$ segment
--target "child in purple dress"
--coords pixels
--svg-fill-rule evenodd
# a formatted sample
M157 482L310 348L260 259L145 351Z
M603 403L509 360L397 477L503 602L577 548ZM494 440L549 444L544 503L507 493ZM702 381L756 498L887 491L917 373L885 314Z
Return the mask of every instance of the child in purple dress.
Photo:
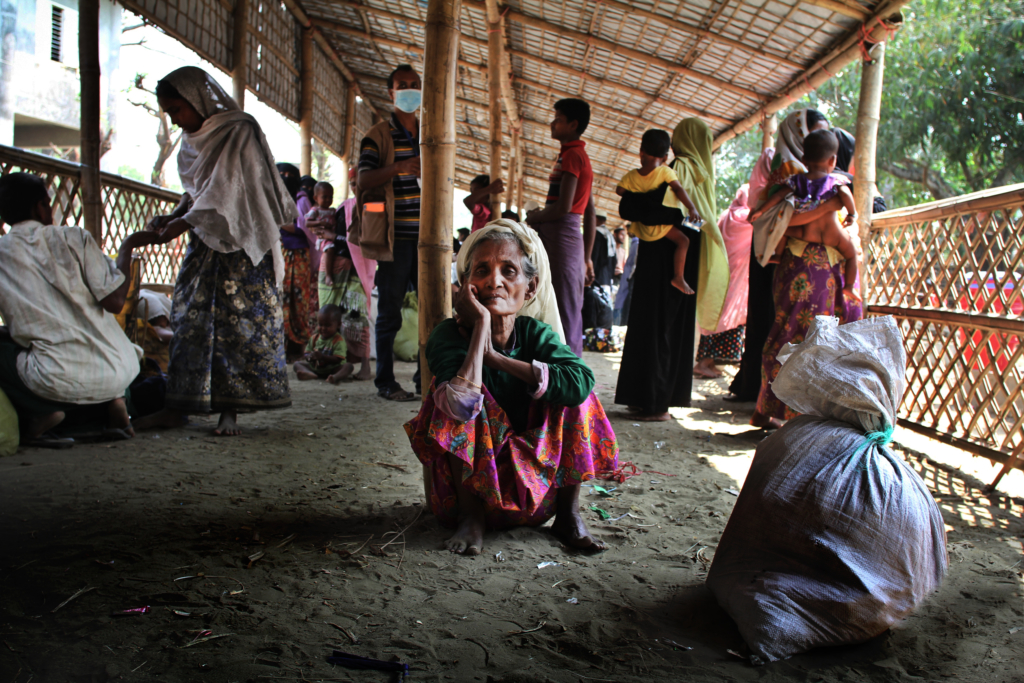
M847 177L833 173L836 163L839 141L831 131L821 129L810 134L805 138L803 162L808 172L794 174L784 183L790 189L777 191L759 210L751 214L751 220L755 220L771 208L786 199L792 197L797 215L813 210L836 195L840 196L847 213L843 226L850 227L856 222L857 215ZM812 235L834 234L842 231L837 214L831 212L812 224L789 227L776 247L770 263L779 263L788 242L787 238L793 237L810 242L818 242L818 239L807 239Z

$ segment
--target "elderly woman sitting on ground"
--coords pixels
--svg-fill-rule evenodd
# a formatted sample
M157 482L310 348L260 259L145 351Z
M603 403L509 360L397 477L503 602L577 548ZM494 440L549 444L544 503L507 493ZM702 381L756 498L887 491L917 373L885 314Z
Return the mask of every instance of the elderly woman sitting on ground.
M541 525L554 516L553 532L570 547L603 551L606 545L592 538L578 511L581 483L601 472L617 468L618 451L614 432L593 389L596 380L591 370L562 340L546 256L536 232L514 221L504 219L492 222L469 237L458 255L460 287L454 306L455 317L436 326L426 347L427 363L436 378L418 416L405 426L415 453L424 465L430 508L443 524L458 529L445 545L451 552L475 555L482 551L484 530Z

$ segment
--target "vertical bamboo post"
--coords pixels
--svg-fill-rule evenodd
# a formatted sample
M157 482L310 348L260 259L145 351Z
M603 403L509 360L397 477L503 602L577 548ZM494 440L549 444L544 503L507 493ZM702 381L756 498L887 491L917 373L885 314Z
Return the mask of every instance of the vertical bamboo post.
M420 142L421 146L421 176L422 180L419 243L419 339L423 396L427 395L433 376L425 355L426 342L436 325L451 316L451 292L450 281L456 152L455 107L456 98L455 79L458 51L460 0L429 0L426 19Z
M81 198L83 210L83 226L94 238L99 246L103 249L103 213L100 174L101 118L99 36L99 0L82 0L79 4L79 65L81 84L80 110L81 178Z
M248 37L248 0L235 0L233 12L232 70L233 97L240 108L244 110L244 102L247 83Z
M763 152L769 148L774 147L774 140L778 123L777 114L773 113L765 116L762 122L762 144L761 148Z
M502 133L501 110L501 82L504 77L502 72L503 34L503 19L498 10L496 0L487 0L486 5L488 24L488 79L489 113L490 163L490 178L492 182L502 177ZM501 215L501 195L496 194L491 196L492 213L496 217Z
M506 198L506 208L511 210L515 199L515 191L518 181L518 159L521 153L519 142L519 131L512 127L511 136L510 156L508 164L508 175L509 179Z
M355 89L350 85L347 90L346 107L346 114L344 132L344 139L342 143L342 163L344 180L342 185L343 189L338 195L341 202L348 198L350 188L348 173L351 161L354 157L356 144L354 140L356 97Z
M860 276L862 297L866 308L869 304L868 295L870 288L866 258L869 251L872 207L876 176L876 156L877 132L879 126L884 66L885 42L880 42L869 50L871 62L863 62L860 93L855 131L856 144L854 156L855 172L853 185L855 204L857 210L861 243L864 256L862 260Z
M312 128L314 96L313 47L313 30L307 27L302 30L300 81L301 90L300 111L300 174L305 175L311 175L312 167Z

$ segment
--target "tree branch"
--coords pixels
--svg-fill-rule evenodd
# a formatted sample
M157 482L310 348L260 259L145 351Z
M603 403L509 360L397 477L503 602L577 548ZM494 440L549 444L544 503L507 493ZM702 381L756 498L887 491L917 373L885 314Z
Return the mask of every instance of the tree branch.
M913 182L921 185L937 199L945 199L955 196L959 193L942 177L941 173L912 160L905 160L903 166L878 160L877 167L895 177Z

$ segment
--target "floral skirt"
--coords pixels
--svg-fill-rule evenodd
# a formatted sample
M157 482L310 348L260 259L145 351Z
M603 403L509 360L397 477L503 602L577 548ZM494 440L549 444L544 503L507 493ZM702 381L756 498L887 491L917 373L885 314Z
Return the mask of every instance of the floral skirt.
M739 362L742 356L745 333L745 325L741 325L735 328L720 333L709 335L701 335L697 356L697 360L711 359L726 362Z
M580 406L567 407L536 400L532 401L526 430L516 433L504 411L484 387L484 407L473 421L458 422L435 406L432 385L416 418L404 425L412 446L421 463L431 468L432 488L430 508L444 526L455 527L458 521L456 481L466 484L485 504L487 528L496 530L522 526L539 526L554 516L557 489L576 485L593 478L599 472L618 468L618 449L615 434L598 398L592 393ZM454 479L448 455L453 454L463 463Z
M342 323L341 330L348 347L348 361L354 363L360 362L369 355L369 345L370 331L368 314L368 299L355 269L350 259L340 256L334 256L333 286L325 283L326 270L325 259L321 260L318 285L318 295L321 306L332 304L339 306L342 310Z
M175 333L170 343L166 407L190 413L208 413L232 409L248 411L289 407L291 402L285 358L281 306L275 282L273 256L268 253L257 267L243 251L223 253L212 250L193 233L175 284L171 322Z
M786 343L799 343L803 341L814 318L819 315L834 315L843 264L830 265L825 247L820 244L808 244L801 258L786 249L776 267L773 282L773 296L775 307L775 318L765 343L762 355L761 386L756 410L763 415L788 420L798 415L775 396L770 385L782 367L775 358Z
M282 249L284 259L285 273L281 288L284 331L290 341L304 347L311 335L310 330L312 276L308 249Z

